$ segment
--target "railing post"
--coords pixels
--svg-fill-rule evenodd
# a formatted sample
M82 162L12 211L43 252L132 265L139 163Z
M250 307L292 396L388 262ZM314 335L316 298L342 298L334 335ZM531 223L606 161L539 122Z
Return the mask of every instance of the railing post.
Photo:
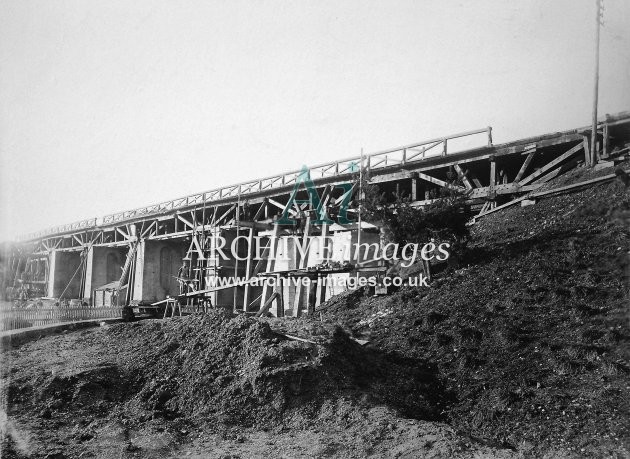
M407 153L407 149L403 149L403 151L402 164L406 164Z
M488 137L488 146L492 146L493 142L492 137L492 127L490 126L489 125L487 129Z
M447 139L444 139L443 142L443 149L442 156L446 156L447 154Z

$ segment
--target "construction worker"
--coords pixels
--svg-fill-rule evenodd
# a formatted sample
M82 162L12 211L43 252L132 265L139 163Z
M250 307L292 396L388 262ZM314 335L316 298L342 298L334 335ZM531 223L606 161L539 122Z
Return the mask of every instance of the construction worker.
M179 286L180 295L186 294L187 289L187 284L186 280L189 274L189 269L188 264L186 260L184 260L181 267L179 269L177 275L177 279Z

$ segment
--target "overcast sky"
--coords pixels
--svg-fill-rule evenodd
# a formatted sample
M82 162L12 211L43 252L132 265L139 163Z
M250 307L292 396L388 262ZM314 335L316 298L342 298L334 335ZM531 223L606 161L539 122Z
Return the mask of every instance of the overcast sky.
M590 124L594 62L595 0L368 1L364 0L237 1L75 0L0 0L0 240L55 225L112 213L299 167L377 150L491 125L496 143ZM605 0L605 21L601 38L600 114L630 110L630 1Z

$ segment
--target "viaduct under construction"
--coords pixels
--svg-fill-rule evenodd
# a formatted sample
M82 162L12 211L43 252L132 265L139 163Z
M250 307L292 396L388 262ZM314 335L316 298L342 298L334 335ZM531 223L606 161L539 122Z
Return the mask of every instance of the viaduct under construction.
M397 148L223 187L144 207L60 226L20 237L7 254L2 289L9 298L42 298L54 301L69 300L100 306L110 303L137 306L163 304L225 307L238 312L296 316L312 313L317 305L339 291L327 279L366 273L371 269L355 265L343 249L349 242L382 243L379 228L358 218L358 176L364 173L389 196L405 194L415 207L429 204L440 188L452 186L449 177L457 174L459 182L478 218L507 206L553 191L539 191L546 182L576 167L607 161L609 165L627 153L630 140L630 111L599 120L595 145L591 145L591 127L548 134L497 145L493 144L491 127L416 143ZM297 255L287 256L295 242L295 228L277 223L282 214L301 220L300 238L322 236L322 244ZM319 220L317 209L295 203L296 184L306 176L317 191L321 207L331 219ZM257 285L252 280L265 277L305 276L312 280L311 287L281 282L273 288ZM474 136L482 138L483 146L454 153L451 148L455 140ZM216 241L219 237L236 247L239 256L225 259L218 256ZM346 211L354 223L340 224L335 217ZM308 190L301 189L297 196L302 201L308 196Z

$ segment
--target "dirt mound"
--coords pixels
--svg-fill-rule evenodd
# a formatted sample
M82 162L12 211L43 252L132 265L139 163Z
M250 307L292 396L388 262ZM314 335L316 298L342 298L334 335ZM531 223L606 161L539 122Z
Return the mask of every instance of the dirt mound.
M437 366L439 377L454 398L445 411L451 425L470 436L538 455L555 450L598 455L627 455L630 450L630 398L627 393L630 370L630 328L628 322L628 274L630 194L620 182L591 187L577 194L543 200L534 206L508 209L482 219L473 229L474 241L465 268L441 273L428 288L405 289L388 297L364 298L345 309L339 300L323 314L324 320L350 328L356 337L370 339L372 346L384 352L421 360Z
M316 336L311 327L294 326L294 333L318 339L320 344L291 340L273 331L268 323L243 316L233 317L221 312L212 312L207 315L191 316L166 322L113 326L109 332L110 338L127 343L151 343L152 351L138 353L133 364L133 374L143 375L135 381L136 393L128 404L128 412L143 420L159 416L170 418L181 416L203 423L245 426L267 426L271 423L306 423L320 415L320 407L342 395L362 406L385 404L401 411L407 416L425 419L436 419L441 409L442 395L431 369L417 360L405 359L393 360L376 351L364 349L338 327L320 327Z
M7 365L2 368L2 382L8 382L10 432L2 446L7 457L182 457L190 453L205 457L223 457L237 452L240 457L280 456L291 457L386 457L393 448L402 457L430 456L469 457L482 453L489 457L512 457L511 452L481 446L439 422L427 421L438 419L449 402L442 384L436 378L437 369L418 359L384 352L358 344L339 326L306 320L256 319L213 311L206 315L114 325L55 336L28 343L3 354Z

